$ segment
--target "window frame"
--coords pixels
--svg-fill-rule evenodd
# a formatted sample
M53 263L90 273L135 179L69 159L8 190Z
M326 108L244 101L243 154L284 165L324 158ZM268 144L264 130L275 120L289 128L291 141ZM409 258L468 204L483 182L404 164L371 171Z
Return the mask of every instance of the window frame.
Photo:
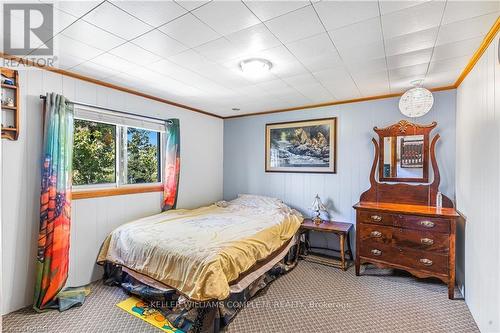
M159 192L163 191L164 171L164 160L166 132L159 131L135 126L131 126L99 120L91 119L84 117L75 116L74 119L109 124L115 126L115 182L113 183L108 183L81 185L72 185L72 199L84 199L89 198L131 194L138 193ZM127 159L127 127L141 129L159 133L159 162L160 182L126 184L126 174L125 174ZM138 115L136 119L142 119ZM143 121L150 121L148 118Z

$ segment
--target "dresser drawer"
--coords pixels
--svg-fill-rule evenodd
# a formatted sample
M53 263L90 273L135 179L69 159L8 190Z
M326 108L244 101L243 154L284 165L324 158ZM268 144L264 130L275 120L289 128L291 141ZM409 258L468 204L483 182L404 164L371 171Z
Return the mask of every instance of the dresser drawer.
M359 222L366 223L384 225L392 226L397 220L398 219L397 215L393 214L382 213L375 211L358 211L358 215L357 217Z
M448 262L449 258L447 255L439 254L428 251L422 251L406 248L394 247L386 244L366 241L360 245L360 256L377 260L407 268L411 270L448 275Z
M445 219L438 218L434 218L422 216L406 215L400 215L396 221L395 225L405 228L419 230L444 233L449 233L450 229L450 224L449 220Z
M378 243L390 244L392 241L392 237L393 227L371 224L359 223L357 231L359 235L359 238L361 242L369 241L373 242Z
M396 247L402 247L420 250L430 251L435 253L446 254L449 252L449 236L443 233L434 232L425 230L404 229L400 228L393 228L392 235L393 242Z
M360 244L360 255L364 257L371 258L382 261L392 262L394 258L397 254L397 250L390 245L378 242L370 241L366 241Z
M429 251L422 251L406 248L397 248L399 255L395 256L393 262L409 268L412 268L421 271L426 271L446 275L448 274L448 264L449 258L447 255L434 253Z

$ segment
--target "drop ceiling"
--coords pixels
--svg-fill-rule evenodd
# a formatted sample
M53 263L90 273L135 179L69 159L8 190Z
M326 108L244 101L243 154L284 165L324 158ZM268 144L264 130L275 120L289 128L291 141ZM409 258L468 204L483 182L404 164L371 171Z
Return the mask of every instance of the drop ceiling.
M453 84L500 14L500 1L212 1L63 1L55 3L55 28L54 47L57 58L56 67L210 112L224 117L228 116L401 92L411 87L411 80L422 79L426 88L449 86ZM241 60L254 57L267 59L273 63L270 74L257 78L246 77L238 67Z

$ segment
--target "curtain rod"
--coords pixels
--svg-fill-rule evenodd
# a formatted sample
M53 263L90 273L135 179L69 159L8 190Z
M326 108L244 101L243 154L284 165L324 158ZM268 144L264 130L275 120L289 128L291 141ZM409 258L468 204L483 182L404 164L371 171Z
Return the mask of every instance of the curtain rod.
M104 110L115 112L135 117L139 117L163 122L168 120L160 118L153 117L135 114L128 112L100 106L86 103L67 100L66 102L71 104L89 107ZM46 100L46 96L44 95L40 95L40 99Z

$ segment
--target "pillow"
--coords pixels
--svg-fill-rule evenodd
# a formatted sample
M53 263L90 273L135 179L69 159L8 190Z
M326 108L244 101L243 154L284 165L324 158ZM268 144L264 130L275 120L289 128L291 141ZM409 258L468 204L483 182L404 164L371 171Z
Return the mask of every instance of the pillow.
M261 207L265 206L280 207L284 206L283 201L279 199L265 196L258 195L244 194L239 194L237 198L231 201L231 204L237 204L246 206L251 207Z

